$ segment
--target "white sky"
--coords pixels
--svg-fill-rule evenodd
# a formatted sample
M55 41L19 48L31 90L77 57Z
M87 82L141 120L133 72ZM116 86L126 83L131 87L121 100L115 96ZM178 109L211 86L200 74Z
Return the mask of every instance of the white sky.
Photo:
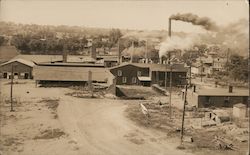
M96 27L114 28L143 29L150 29L148 30L157 29L167 29L168 25L168 17L177 13L193 13L201 16L205 16L209 17L219 25L224 25L236 21L241 18L249 19L249 7L246 0L207 0L197 1L199 0L177 1L133 1L113 1L73 0L1 0L0 19L4 21L12 21L18 23L60 25L72 25ZM199 26L194 26L190 24L176 21L174 21L172 27L174 31L194 32L203 31Z

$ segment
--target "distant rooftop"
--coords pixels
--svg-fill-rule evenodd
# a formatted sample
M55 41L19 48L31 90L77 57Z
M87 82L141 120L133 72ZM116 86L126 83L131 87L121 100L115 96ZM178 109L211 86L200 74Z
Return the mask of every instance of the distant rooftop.
M20 54L14 57L14 59L15 59L19 58L35 62L36 63L40 63L53 62L62 61L63 59L62 55L28 55ZM67 61L70 62L94 62L95 60L88 55L68 55L67 57ZM116 57L117 59L117 56L113 55L99 55L98 54L97 59L105 58L104 59L112 58Z
M63 63L59 62L52 63L48 62L49 63L37 63L38 66L61 66L68 67L66 66L73 67L104 67L104 64L98 64L84 63L69 63L71 62L67 63Z

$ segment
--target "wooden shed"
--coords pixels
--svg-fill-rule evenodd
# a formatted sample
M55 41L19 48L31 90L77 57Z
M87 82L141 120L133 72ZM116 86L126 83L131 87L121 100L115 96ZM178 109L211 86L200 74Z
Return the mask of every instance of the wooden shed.
M9 61L0 65L0 76L1 78L10 79L11 77L11 73L13 68L13 70L14 78L19 79L32 79L33 77L33 67L36 65L33 62L22 59L13 59Z

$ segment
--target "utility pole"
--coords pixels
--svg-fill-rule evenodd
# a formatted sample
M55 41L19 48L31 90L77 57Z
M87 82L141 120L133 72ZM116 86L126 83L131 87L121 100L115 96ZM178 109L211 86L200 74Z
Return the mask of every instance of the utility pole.
M170 115L170 120L172 116L172 107L171 102L172 88L172 66L170 63L170 84L169 97L169 103L170 107L169 105Z
M145 62L148 63L148 40L146 38L146 49L145 58Z
M187 84L185 87L185 91L184 102L183 109L182 122L181 136L181 144L183 142L184 128L185 112L185 107L187 103L186 96L187 98Z
M189 86L191 87L192 86L191 81L192 75L191 77L192 71L191 73L192 66L192 62L190 62L190 66L189 69L190 67L189 74Z
M165 71L165 90L167 90L167 71Z
M14 67L12 63L11 68L11 88L10 92L11 106L11 110L9 111L13 112L14 111L13 106L13 81L14 75L13 77L14 73L13 75L13 69Z
M92 78L92 73L89 69L88 74L88 84L89 90L91 93L91 97L93 97L93 91Z
M121 58L120 47L120 37L118 40L118 64L119 66L121 62Z
M203 70L203 62L201 60L201 82L202 82Z

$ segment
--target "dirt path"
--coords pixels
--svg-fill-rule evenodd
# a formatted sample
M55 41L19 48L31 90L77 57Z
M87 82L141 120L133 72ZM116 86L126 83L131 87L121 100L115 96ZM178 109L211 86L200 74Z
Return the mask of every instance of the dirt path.
M126 101L117 100L101 99L80 99L68 96L64 98L60 104L58 110L59 119L64 128L65 132L69 133L70 136L74 142L78 145L79 149L79 154L91 154L98 155L102 154L117 155L130 155L137 154L135 155L146 154L151 155L155 154L174 155L188 154L176 149L176 145L175 145L167 140L164 134L156 131L150 130L145 129L137 126L132 122L125 117L123 112L126 108L126 104L121 103ZM132 102L131 100L126 102Z

